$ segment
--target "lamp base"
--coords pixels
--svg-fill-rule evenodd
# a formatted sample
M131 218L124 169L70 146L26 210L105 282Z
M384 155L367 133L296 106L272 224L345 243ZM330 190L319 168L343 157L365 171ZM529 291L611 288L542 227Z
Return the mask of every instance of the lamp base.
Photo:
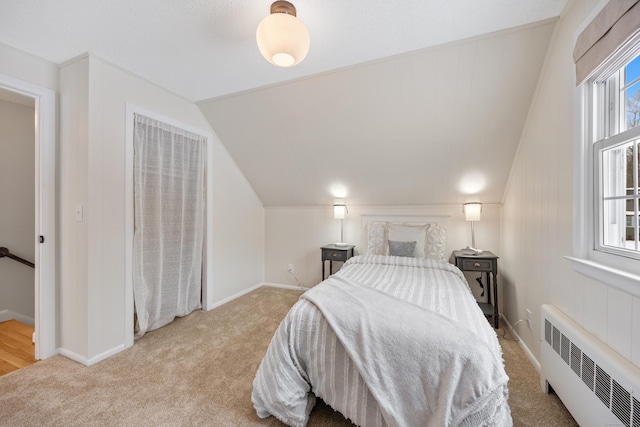
M483 253L483 250L468 246L460 250L465 255L479 255Z
M338 246L343 247L348 245L348 243L341 242L337 242L333 244L336 246Z

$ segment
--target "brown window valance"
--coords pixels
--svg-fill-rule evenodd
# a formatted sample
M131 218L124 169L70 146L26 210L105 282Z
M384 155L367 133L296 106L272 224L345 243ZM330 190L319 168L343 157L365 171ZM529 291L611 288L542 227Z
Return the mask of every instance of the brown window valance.
M640 0L610 0L578 37L574 49L573 55L576 66L576 85L581 84L592 75L595 70L632 37L640 31Z

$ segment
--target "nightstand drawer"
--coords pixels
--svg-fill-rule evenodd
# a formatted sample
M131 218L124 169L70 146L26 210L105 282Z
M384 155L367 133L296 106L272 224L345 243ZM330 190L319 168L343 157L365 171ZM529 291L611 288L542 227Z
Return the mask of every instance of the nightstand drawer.
M349 256L348 251L344 250L326 250L325 248L323 255L323 259L327 260L340 261L345 261L347 260Z
M321 247L322 255L322 280L326 279L325 278L325 261L329 261L330 267L329 273L333 275L333 265L334 261L341 262L345 262L354 255L354 245L340 245L330 244L325 246Z
M493 260L481 259L474 260L472 259L462 259L462 271L476 271L489 272L493 271Z

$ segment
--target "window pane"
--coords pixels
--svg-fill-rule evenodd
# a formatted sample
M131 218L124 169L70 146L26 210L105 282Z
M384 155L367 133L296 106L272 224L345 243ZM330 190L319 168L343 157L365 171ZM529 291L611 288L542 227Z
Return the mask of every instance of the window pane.
M626 122L626 129L630 129L640 125L640 82L630 87L625 90L625 100Z
M640 56L638 56L624 68L624 85L626 88L623 93L625 109L625 119L626 129L630 129L640 125L640 81L637 80L640 78Z
M629 143L618 146L602 151L603 196L606 198L610 197L623 196L628 194L627 189L633 189L633 143Z
M634 143L636 147L637 159L636 168L637 166L638 170L636 170L636 190L640 190L640 146L637 145L640 143L640 140L635 140ZM640 193L640 191L636 191L635 195Z
M638 56L628 64L625 68L625 86L632 82L640 77L640 56Z
M604 245L619 248L634 248L634 219L632 214L629 218L625 208L625 200L609 200L603 202L603 242Z

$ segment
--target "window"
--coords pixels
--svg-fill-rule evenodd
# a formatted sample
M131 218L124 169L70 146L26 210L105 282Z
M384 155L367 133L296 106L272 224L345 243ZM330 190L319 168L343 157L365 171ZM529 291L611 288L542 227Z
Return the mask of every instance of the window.
M592 121L592 131L594 136L593 155L595 171L594 178L594 208L596 220L594 226L594 249L600 251L640 259L640 87L640 56L636 50L630 60L623 61L623 65L615 68L613 73L591 79L588 83L593 102Z
M572 263L575 271L640 298L640 199L640 93L640 0L622 2L602 0L583 24L575 42L573 54L576 74L575 111L574 213L573 256L566 256Z

